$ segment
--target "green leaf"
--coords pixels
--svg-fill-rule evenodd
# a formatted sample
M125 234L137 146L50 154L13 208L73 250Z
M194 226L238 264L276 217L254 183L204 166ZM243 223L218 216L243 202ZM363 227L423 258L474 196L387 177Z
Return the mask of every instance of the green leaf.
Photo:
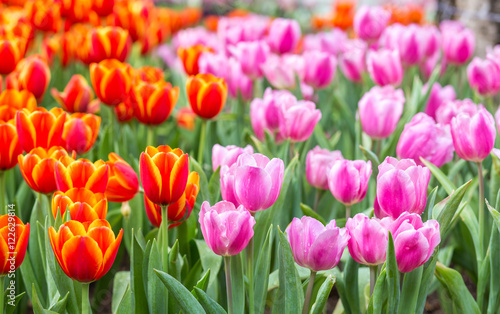
M148 313L148 299L146 295L143 283L143 268L147 265L143 265L144 253L136 237L132 236L131 250L130 278L131 298L132 302L131 305L135 312L136 313ZM132 229L132 235L134 234Z
M453 269L449 268L438 262L436 265L435 275L453 302L456 309L457 313L466 313L471 314L475 313L479 314L480 312L479 308L476 302L473 297L468 290L466 286L460 273Z
M273 225L270 226L263 244L259 252L255 271L254 286L254 297L255 311L258 313L263 313L265 309L265 303L267 294L267 290L269 279L271 257L273 238Z
M417 109L417 112L422 112L424 109L427 103L430 96L432 90L432 86L436 83L440 75L441 70L440 67L436 67L431 74L431 75L427 83L427 91L423 97L420 97ZM420 91L413 90L413 93L420 93Z
M384 267L380 273L375 285L374 289L373 294L370 299L368 308L367 313L380 314L382 313L382 309L388 298L386 269Z
M233 296L233 308L235 313L244 313L245 309L245 285L244 281L243 268L241 254L238 254L230 257L231 269L231 280Z
M207 295L205 291L201 290L200 288L194 287L193 294L198 300L206 312L208 314L221 314L226 313L226 312L223 307L216 302Z
M195 242L197 246L202 266L204 271L208 271L210 269L209 285L217 279L217 276L221 267L222 261L222 257L214 253L207 245L205 241L200 239L196 239Z
M455 188L453 182L449 179L447 175L443 173L440 169L433 164L422 157L419 157L423 164L429 168L431 172L441 184L445 190L448 194L451 194Z
M500 268L497 266L500 265L500 233L498 228L492 228L492 230L489 247L490 259L490 289L488 306L487 311L488 314L498 313L500 309L500 281L496 279L500 278Z
M326 225L326 221L317 213L307 205L302 203L300 205L302 211L304 215L311 217L319 221L324 225Z
M415 309L418 298L422 277L423 271L423 266L422 266L404 275L402 291L401 297L398 310L398 313L404 314L405 313L416 313Z
M30 300L33 300L34 296L33 295L33 291L37 291L37 295L40 295L40 291L41 291L34 273L31 263L30 257L28 251L25 253L25 257L23 262L20 267L20 269L24 283L25 287L30 287L34 286L34 289L27 289L28 296Z
M208 268L207 270L200 280L197 282L196 286L193 287L193 289L196 288L200 289L206 292L208 285L211 271Z
M184 278L183 283L189 291L190 290L197 284L198 278L202 277L202 268L201 261L199 258L192 267L190 267L189 271L186 276L181 277Z
M438 186L436 186L431 192L429 195L426 208L424 211L425 212L421 215L424 217L427 217L427 219L432 219L433 210L437 194Z
M113 291L111 303L112 307L112 313L116 313L118 308L120 304L124 298L128 290L130 294L130 271L121 271L116 273L113 283ZM130 303L129 306L130 308Z
M210 179L208 184L209 196L210 203L213 204L217 203L219 201L220 193L220 165L212 175Z
M155 269L154 270L165 286L174 297L179 305L183 312L188 313L203 313L204 309L203 308L198 301L183 285L170 275L164 272Z
M424 269L420 285L418 298L417 301L416 309L415 313L423 313L430 285L431 285L434 274L436 263L438 259L437 254L434 254L428 262L424 264Z
M336 278L331 276L333 275L328 275L328 276L324 282L321 286L318 292L315 303L312 305L311 312L313 314L319 314L323 313L323 309L324 309L329 297L331 291L334 285Z
M26 292L24 291L15 297L14 301L14 305L12 307L12 304L6 305L5 312L7 314L11 314L15 313L16 308L19 303L23 298L26 294Z
M169 266L168 270L170 275L179 280L180 280L182 265L182 259L179 253L179 241L177 238L176 240L169 252Z
M444 200L445 204L444 208L437 214L437 220L439 223L441 236L443 239L452 223L454 217L458 217L457 214L457 210L459 207L466 192L470 185L471 181L468 181L463 185L456 190L452 192L448 198Z
M346 264L343 279L344 277L346 299L348 300L349 306L352 314L362 313L359 305L360 301L358 282L358 276L359 264L350 256L349 256Z
M133 312L132 301L132 293L130 287L130 285L127 285L126 290L122 298L117 307L115 312L112 313L116 314L129 313L135 313Z
M389 300L388 307L388 313L397 313L398 305L400 297L400 283L399 272L396 259L393 239L391 231L389 232L389 236L387 254L387 259L386 264L387 270L388 292L389 292L388 299Z
M213 206L214 202L211 200L210 196L208 180L206 175L204 171L198 162L192 157L190 159L190 163L195 171L199 174L200 184L199 184L201 196L201 199L206 200L208 200Z
M378 167L380 164L380 162L378 158L375 153L374 154L371 150L367 149L360 145L359 147L362 151L366 159L367 159L371 161L372 170L372 174L375 179L378 175Z
M33 309L33 312L36 314L43 314L44 309L41 303L36 290L34 284L32 284L32 296L31 300Z
M148 265L143 265L148 269L147 276L147 299L149 307L149 313L167 313L165 298L166 294L165 288L156 274L155 271L157 269L162 270L162 265L161 256L156 240L153 240Z
M66 309L67 302L69 298L69 291L65 296L64 298L60 298L55 304L51 306L49 310L50 310L57 313L64 313Z

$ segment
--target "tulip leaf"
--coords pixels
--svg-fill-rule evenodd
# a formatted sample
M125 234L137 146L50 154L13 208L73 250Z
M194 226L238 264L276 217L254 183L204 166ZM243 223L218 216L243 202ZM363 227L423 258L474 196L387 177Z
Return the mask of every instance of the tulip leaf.
M500 281L496 279L500 278L500 268L497 266L500 265L500 233L498 228L492 228L492 231L490 239L489 249L488 251L490 254L489 258L490 260L489 264L490 268L490 287L489 300L488 304L487 313L498 313L500 308Z
M332 275L328 275L328 276L321 286L317 294L316 300L314 304L312 305L311 312L313 314L319 314L323 313L323 309L324 309L329 297L331 291L333 287L336 280Z
M130 285L126 285L126 290L123 296L123 297L117 306L117 308L115 312L113 312L113 314L132 313L134 313L133 310L131 303L132 303L132 294L131 290Z
M438 259L437 254L434 254L431 259L424 264L424 268L422 277L419 290L418 298L417 300L415 313L423 313L430 285L431 285L434 274L436 263Z
M154 270L157 269L162 269L162 264L160 252L156 240L153 240L151 247L150 258L149 256L148 265L143 265L143 267L147 267L148 270L147 275L147 299L149 307L149 313L166 313L167 311L165 301L165 297L166 293L165 288L156 274ZM170 307L170 301L169 304Z
M441 184L442 186L448 194L451 194L455 188L455 186L451 180L437 167L433 164L422 157L420 157L421 162L426 166L428 167L431 172Z
M434 188L429 195L426 207L422 215L422 217L427 217L427 219L432 219L432 215L435 202L437 194L438 186L437 186L435 187Z
M191 163L193 169L199 174L200 183L199 186L202 200L207 200L213 206L215 202L211 199L211 195L209 191L209 186L207 177L204 170L203 169L197 161L192 157L190 159L190 165Z
M176 240L169 252L169 266L168 270L170 275L179 280L180 280L180 277L182 265L182 258L179 253L179 241L177 238Z
M336 288L339 294L341 303L344 309L345 313L351 313L349 302L347 298L346 288L343 273L342 275L339 271L339 276L337 276Z
M279 265L279 285L277 299L275 304L277 313L300 313L303 307L304 299L301 281L296 268L289 242L278 226L279 238L280 236Z
M350 256L349 256L346 264L343 277L345 285L345 295L352 313L354 314L361 313L361 310L359 305L360 301L359 291L358 278L359 264Z
M42 314L44 311L44 309L42 305L38 296L38 294L34 284L32 284L32 297L30 298L32 305L34 314Z
M400 298L400 281L398 268L395 254L395 250L394 246L393 237L391 232L389 232L389 238L388 242L387 255L386 266L387 272L388 290L389 294L388 299L388 313L397 313L398 305Z
M218 202L220 198L220 188L221 190L220 183L220 166L219 166L210 178L208 185L208 189L210 197L210 199L213 203L210 204L214 204Z
M57 313L64 313L65 311L69 295L69 291L64 297L64 298L61 297L56 303L49 308L49 310L50 310Z
M359 147L363 153L366 159L371 161L372 170L372 174L375 179L378 175L378 167L380 164L380 162L376 154L371 151L372 150L367 149L360 145Z
M195 287L192 293L198 300L206 312L208 314L221 314L226 313L226 312L222 306L220 305L206 294L206 292L199 288Z
M302 211L304 215L311 217L319 221L324 225L326 225L326 221L317 213L307 205L302 203L300 205Z
M206 289L207 291L210 275L210 269L208 269L202 277L193 288L195 287L202 290L206 292Z
M267 287L268 287L272 248L273 238L273 225L271 224L267 233L266 237L262 246L258 251L260 252L258 256L255 270L254 287L254 297L255 311L258 313L263 313L265 309L265 305L267 294Z
M439 66L435 68L431 74L427 83L427 90L424 96L420 97L417 108L417 112L423 112L428 102L432 89L433 86L437 81L440 75L441 70ZM418 90L414 90L411 92L416 93L422 93ZM418 95L421 96L423 95Z
M383 268L378 277L374 288L373 293L370 299L367 311L367 313L374 314L381 314L385 303L387 302L388 294L387 287L387 283L386 268Z
M202 277L202 268L201 261L199 258L194 265L191 266L186 276L183 276L183 283L189 291L190 290L197 284L198 278Z
M26 290L15 297L13 305L12 304L12 303L7 306L6 305L5 313L7 314L11 314L15 313L16 308L19 303L26 293ZM7 294L5 294L5 297L7 297ZM4 303L7 304L7 302Z
M241 253L230 257L230 261L231 265L230 265L232 289L233 308L235 313L245 313L245 286Z
M420 266L412 271L405 274L404 275L400 301L398 311L398 313L416 313L415 310L420 288L422 278L423 270L423 266Z
M112 313L117 313L118 308L125 297L127 290L130 294L130 271L121 271L116 273L113 283L113 290L111 306L112 310ZM129 306L130 308L130 303Z
M108 125L104 127L103 128L99 135L103 134L100 137L100 144L98 150L98 157L101 159L107 159L109 153L113 152L113 142L115 142L111 140L111 135L112 131L110 127L110 125ZM115 117L111 117L109 118L113 118Z
M437 217L437 221L439 222L440 228L441 237L444 238L445 233L446 234L454 219L454 217L458 217L461 211L457 211L459 208L463 198L470 185L471 181L469 181L451 193L451 195L444 201L445 203L444 208L440 212L436 213ZM463 210L463 206L460 210Z
M214 253L207 245L205 241L200 239L196 239L195 242L197 246L202 265L204 272L210 269L210 273L208 285L211 285L217 278L222 262L222 257Z
M320 123L318 123L314 129L313 132L313 134L320 147L327 149L331 149L330 143L326 137L325 132L324 132Z
M165 286L169 291L171 295L173 295L180 307L184 313L203 313L204 309L195 297L178 281L170 275L162 271L154 269L154 270Z
M479 307L467 288L460 273L453 269L449 268L438 262L436 265L435 275L453 302L455 308L457 313L480 313Z
M143 283L143 267L147 267L147 265L143 265L144 253L141 247L136 238L137 237L132 236L131 250L130 273L131 303L131 307L134 309L135 313L148 313L148 299L146 295L145 290ZM132 235L134 234L134 230L132 230Z

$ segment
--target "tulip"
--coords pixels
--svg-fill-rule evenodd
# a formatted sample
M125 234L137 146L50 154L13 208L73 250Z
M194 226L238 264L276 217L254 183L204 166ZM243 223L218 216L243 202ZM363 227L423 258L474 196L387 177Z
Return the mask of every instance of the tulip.
M199 175L195 172L191 172L189 175L185 191L182 197L174 203L168 206L167 210L167 214L169 229L177 226L189 218L191 212L194 207L199 190ZM162 222L161 207L155 204L148 199L146 195L144 195L144 200L146 213L152 225L156 227L160 227Z
M386 254L388 239L388 230L392 222L390 218L379 219L377 218L370 218L363 214L357 214L352 218L348 218L346 224L346 228L350 236L348 243L349 252L353 259L358 263L370 266L374 266L383 263L386 259Z
M133 108L129 100L128 99L124 102L122 102L117 105L113 108L116 115L118 121L122 123L124 123L130 121L135 117Z
M20 43L21 39L14 38L16 39L0 39L0 57L2 61L0 65L0 75L5 75L10 73L15 70L18 63L24 55L24 51L22 49L22 44Z
M228 63L229 58L223 53L203 52L200 56L198 61L199 69L199 73L210 74L217 77L222 77L227 80L229 76L229 61Z
M128 64L122 63L114 59L110 59L108 60L104 60L98 63L94 63L90 65L90 73L92 86L98 98L105 104L111 106L115 106L124 101L128 95L132 85L133 71L131 67Z
M424 113L419 113L414 116L410 122L406 124L404 129L399 139L396 151L398 158L402 159L407 158L414 160L416 164L423 166L420 158L423 158L435 165L436 167L440 167L453 159L453 154L454 150L449 125L444 125L438 124L429 116Z
M253 98L253 81L247 76L243 73L241 68L241 64L233 58L228 59L228 68L227 79L228 91L231 97L237 99L240 95L243 100L248 101Z
M268 54L269 56L270 49L266 42L262 41L255 41L251 42L240 42L234 46L230 46L229 50L241 65L243 73L253 79L259 78L263 76L263 72L261 67L266 61Z
M334 151L330 151L327 149L322 149L317 145L313 150L309 151L306 158L306 178L309 184L319 189L328 190L328 175L334 163L339 160L343 159L342 153L338 150Z
M25 109L17 112L16 121L16 127L21 145L24 151L28 152L37 147L39 147L47 149L52 147L61 145L63 130L66 118L66 113L60 108L54 108L49 111L42 107L41 107L30 113Z
M187 79L186 88L189 102L194 112L203 119L211 119L218 115L224 107L227 97L227 85L224 79L216 77L210 74L199 74L195 76L191 76Z
M177 112L176 116L177 124L181 127L188 130L193 131L195 127L195 114L191 108L192 107L183 107Z
M391 16L390 12L378 6L371 7L367 6L363 6L357 10L353 20L353 24L354 30L359 37L360 38L366 41L373 41L378 39L381 35L385 28L388 24Z
M359 117L361 121L361 125L364 132L373 139L381 139L389 137L393 133L396 128L403 111L405 101L404 92L400 89L396 89L389 85L384 87L375 86L361 98L358 105L359 109Z
M99 16L104 17L105 17L109 15L113 12L113 9L115 4L115 0L93 0L92 3L92 8Z
M248 145L244 148L232 145L229 145L225 147L218 144L215 144L212 149L212 159L213 171L215 172L219 167L226 166L230 167L237 162L239 156L245 153L249 154L253 154L253 146Z
M292 52L296 47L298 43L301 36L301 31L299 23L296 20L280 18L276 18L270 23L267 39L269 46L273 52L280 54Z
M295 87L296 79L296 72L294 64L297 60L296 56L285 55L281 56L273 54L270 54L267 58L265 62L261 65L261 69L263 72L266 78L273 87L280 89L292 89Z
M7 85L14 89L21 90L26 90L32 93L39 102L43 97L49 85L51 77L51 73L48 65L42 57L38 55L33 55L20 61L17 66L16 71L11 73L7 78Z
M414 213L404 213L393 222L390 228L393 236L395 253L398 268L401 273L408 273L419 267L429 260L435 249L441 241L440 234L440 228L439 223L435 220L428 220L424 223L419 215Z
M135 196L139 189L139 183L137 175L132 167L128 163L115 153L109 153L107 162L100 160L94 163L98 171L102 165L105 164L109 167L109 179L106 188L105 194L107 199L112 202L125 202L130 200Z
M301 142L307 140L311 135L316 125L321 120L321 112L312 101L307 101L297 100L292 96L280 98L281 103L281 107L278 113L280 135L282 138L289 139L293 142Z
M21 110L26 109L29 113L34 111L37 107L37 103L35 97L29 91L23 90L20 91L12 89L7 89L0 93L0 121L8 121L16 118L17 111Z
M18 157L19 167L24 178L29 187L35 191L40 193L47 194L55 192L57 188L54 172L56 167L56 162L61 162L64 166L68 166L73 161L74 155L70 156L62 147L55 146L48 149L46 149L39 147L35 148L25 155L19 155Z
M74 151L78 154L82 154L88 152L95 142L97 138L100 126L101 118L93 114L81 113L73 113L67 120L64 125L64 128L62 136L62 144L69 152Z
M478 107L473 101L469 99L460 100L456 100L444 101L437 109L435 113L436 119L437 122L443 124L451 124L452 119L457 116L461 113L464 113L469 115L473 115L478 111Z
M467 68L467 76L470 86L480 94L484 96L493 96L499 92L500 88L500 65L493 61L489 59L482 59L475 57L469 64Z
M369 51L367 54L367 65L368 71L372 80L378 85L382 86L389 85L397 86L401 84L403 77L403 70L398 50L391 51L385 49L381 49L377 51Z
M195 45L190 47L179 47L177 51L178 56L182 62L185 71L187 75L195 75L199 74L199 59L201 55L205 52L213 51L211 49L202 45Z
M164 81L164 73L162 69L160 68L155 67L151 66L142 66L141 68L135 69L135 76L140 80L149 83L155 83L160 81Z
M215 254L223 256L230 256L239 254L247 245L254 234L253 227L255 224L255 219L243 206L235 207L231 202L222 201L212 206L206 201L202 204L199 216L199 222L203 236L208 246Z
M58 191L65 192L74 188L84 188L89 190L94 193L105 193L109 178L109 166L100 161L93 163L86 159L79 159L75 161L72 161L66 165L60 162L56 162L55 167L55 179Z
M474 53L475 47L475 35L471 30L464 27L460 24L452 25L448 25L441 23L442 39L443 51L444 57L450 64L461 65L467 62Z
M97 100L93 101L94 95L92 90L83 76L78 74L74 74L66 86L63 92L59 92L54 88L52 88L51 93L53 97L64 110L71 113L80 112L95 113L99 108L99 103Z
M424 51L425 47L422 42L422 34L420 26L414 24L410 24L412 25L406 26L399 39L399 50L402 62L409 66L415 65L420 62L421 62L425 55L426 51Z
M122 239L123 233L123 228L116 238L109 223L105 220L98 219L90 223L84 223L74 220L69 221L60 226L58 231L56 232L53 226L49 228L49 236L51 245L57 260L61 268L67 276L74 280L84 283L89 283L98 280L109 271L114 261Z
M160 81L155 83L139 82L136 86L132 87L130 101L136 117L141 123L152 125L159 125L166 121L172 112L179 96L179 87L172 87L171 84L164 81Z
M295 217L287 228L286 231L287 236L295 262L301 266L309 269L313 272L332 269L338 264L344 250L348 243L350 236L346 229L337 227L334 219L325 226L317 220L311 217L304 216L300 219Z
M455 100L456 96L455 90L452 85L442 86L436 81L432 86L431 90L426 106L425 113L434 119L436 119L436 112L441 105L445 102ZM425 95L428 90L428 86L429 85L425 84L422 90L422 94Z
M334 77L337 64L337 59L331 56L327 53L319 51L307 51L302 54L305 62L303 79L305 83L312 86L317 89L321 89L326 87L330 84Z
M7 274L12 273L21 265L24 259L29 239L30 231L30 225L28 222L25 226L22 221L16 216L8 215L0 215L0 260L0 264L2 267L0 270L0 277L4 279ZM3 291L0 292L3 298Z
M363 78L363 74L366 70L365 62L366 56L366 44L359 40L353 41L345 45L345 49L343 53L339 58L339 66L342 72L346 78L354 82L362 82Z
M52 200L52 213L56 219L59 211L64 221L66 210L69 210L71 220L75 220L83 223L87 222L90 223L97 219L105 219L107 212L107 201L103 193L95 193L88 189L84 188L72 188L65 192L58 191L54 193Z
M312 34L308 34L303 37L303 50L305 51L318 50L329 53L335 56L339 55L344 49L349 40L346 32L338 28L334 28L329 31Z
M116 59L121 62L125 61L131 50L132 43L128 31L123 29L120 27L113 27L110 26L106 27L98 27L91 30L89 34L89 39L91 60L94 62L100 62L106 59Z
M395 158L391 157L387 157L379 166L379 173L377 177L377 187L375 203L379 210L376 214L378 218L389 216L396 219L405 212L420 214L424 211L427 200L427 189L430 178L430 170L426 167L419 166L411 159L403 159L399 161Z
M12 122L0 122L0 141L2 144L0 147L0 173L6 170L10 169L16 166L18 162L17 156L22 154L22 150L16 130L14 123ZM0 174L0 178L2 175Z
M471 161L478 163L482 162L490 153L494 147L496 135L495 120L491 114L481 105L480 105L476 112L471 114L465 113L460 113L451 120L451 135L453 140L453 144L458 156L464 160Z
M84 22L89 16L91 12L92 1L82 0L61 0L61 17L65 18L67 22L74 23Z
M169 205L175 203L183 194L185 190L189 173L188 162L189 164L188 155L183 153L181 149L176 149L172 150L169 146L161 146L157 147L147 146L145 152L141 153L140 162L140 175L145 195L154 203L163 206Z
M51 32L56 33L60 29L61 21L61 5L58 1L52 0L35 0L26 2L25 9L26 14L29 21L34 28L41 31L46 32Z
M425 57L429 57L433 56L440 51L441 34L436 26L432 25L420 26L420 42L423 47L424 55Z

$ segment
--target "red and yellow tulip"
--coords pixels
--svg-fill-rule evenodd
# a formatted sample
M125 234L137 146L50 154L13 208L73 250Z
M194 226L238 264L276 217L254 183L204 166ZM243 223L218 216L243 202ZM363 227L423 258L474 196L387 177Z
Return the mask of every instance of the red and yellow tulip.
M94 144L97 138L101 121L101 117L88 113L74 113L67 119L64 125L64 129L62 135L62 145L69 151L75 151L78 155L87 152Z
M21 91L10 89L8 89L0 93L0 121L8 121L16 118L17 111L25 109L29 112L34 111L37 107L37 103L35 97L30 92L25 90Z
M171 84L164 81L159 81L155 83L149 83L142 81L132 88L131 96L129 100L134 111L135 116L141 123L153 125L159 125L166 121L172 112L176 104L179 94L179 87L172 87Z
M6 79L6 84L8 89L26 90L32 93L38 101L42 99L47 89L51 79L51 73L46 60L40 55L32 55L20 61L17 66L15 71L8 75Z
M17 111L16 122L16 126L19 138L19 140L24 151L28 152L37 147L39 147L47 149L54 146L60 146L62 141L62 135L64 126L66 119L66 113L60 108L54 108L49 111L42 107L40 107L30 113L27 109Z
M17 216L3 215L0 218L0 276L3 276L17 269L22 263L24 259L29 239L30 229L29 223L25 225L23 223ZM11 238L13 234L15 238Z
M22 154L22 149L19 141L14 122L10 121L11 122L0 122L0 143L3 143L0 146L0 172L10 169L16 166L18 162L18 155Z
M192 109L199 117L206 119L211 119L218 115L224 107L227 97L227 84L223 78L218 78L210 74L198 74L198 75L188 77L186 84L187 96Z
M122 102L127 98L132 85L133 74L133 70L129 65L114 59L108 59L100 62L91 64L90 69L91 82L94 90L98 98L105 104L111 106L115 106Z
M92 89L85 78L79 74L74 74L66 86L63 92L59 92L54 88L52 88L51 93L53 97L64 110L71 113L80 112L94 113L98 111L99 107L99 100L93 100L94 96Z
M65 216L66 209L69 210L71 220L75 220L83 223L87 222L90 223L98 219L105 219L107 214L107 201L103 193L95 193L88 189L84 188L72 188L65 192L59 191L55 192L52 199L52 213L56 219L60 210L63 221L66 217Z
M189 47L179 47L177 53L184 67L186 74L191 75L198 75L199 71L198 61L202 53L211 51L213 50L203 45L196 45Z
M93 62L99 62L106 59L116 59L122 62L124 62L131 50L131 45L132 43L128 31L120 27L99 27L90 31L89 35L89 39L91 58Z
M58 190L64 192L74 188L85 188L95 193L105 193L109 178L109 166L101 161L98 161L94 163L86 159L79 159L74 161L73 161L66 165L59 162L56 163L55 174L56 185Z
M100 165L105 164L109 166L109 178L105 193L107 199L112 202L126 202L133 198L137 193L139 189L139 183L137 175L132 167L119 156L115 153L110 153L108 156L109 161L105 162L101 160L96 162L95 165L99 167Z

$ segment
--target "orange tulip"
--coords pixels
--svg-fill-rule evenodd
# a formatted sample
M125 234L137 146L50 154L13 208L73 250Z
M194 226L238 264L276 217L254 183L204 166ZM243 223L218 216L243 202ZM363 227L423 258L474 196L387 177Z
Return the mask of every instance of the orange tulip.
M140 155L140 172L141 180L144 190L145 195L154 203L163 206L172 204L178 201L182 196L186 188L189 172L189 162L188 155L183 153L179 148L172 150L168 145L156 147L148 146L144 152Z
M115 0L91 0L92 4L93 4L92 8L99 16L104 17L110 15L113 11Z
M16 66L21 59L24 55L24 51L22 49L19 42L22 39L16 39L9 40L5 39L0 39L0 60L3 60L0 63L0 74L3 75L8 74L15 70Z
M138 85L132 88L131 96L129 99L136 117L141 123L153 125L157 125L161 124L167 120L174 108L179 95L179 88L177 87L172 88L171 84L164 81L160 81L155 83L149 83L141 81Z
M11 122L0 122L0 143L3 143L0 146L0 172L10 169L17 165L18 161L17 156L22 153L22 149L18 138L14 122L10 121Z
M45 61L41 55L32 55L20 61L15 71L7 76L7 87L13 89L30 91L38 100L42 99L47 89L50 82L51 76L50 70L46 60Z
M199 190L199 175L195 172L191 172L188 177L186 188L180 199L174 203L168 206L167 213L168 214L169 228L172 228L179 225L189 217L196 201ZM146 195L144 195L145 209L148 217L152 225L156 227L160 227L162 219L160 206L155 204L148 199Z
M25 109L29 112L34 111L37 107L37 103L35 97L30 92L25 90L21 91L10 89L8 89L0 93L0 121L8 121L12 119L15 119L17 111Z
M195 75L199 73L198 61L202 53L205 52L213 51L212 49L199 44L194 46L188 47L178 47L177 53L183 64L186 74L191 75Z
M29 239L30 229L29 223L25 225L23 223L18 217L9 215L1 215L0 220L0 276L4 276L15 271L22 263L24 259Z
M106 59L116 59L122 62L124 62L131 50L131 40L128 31L123 29L120 27L99 27L92 30L89 34L89 38L91 50L91 58L93 62L99 62Z
M177 113L176 117L178 126L179 126L186 129L191 131L194 130L195 126L195 114L191 108L192 107L182 107Z
M128 95L132 85L133 71L130 65L126 64L114 59L108 59L100 62L91 64L90 69L91 83L98 98L107 105L111 106L115 106L124 101Z
M67 208L70 213L71 220L75 220L83 223L88 222L90 223L98 219L105 219L107 214L107 201L103 193L95 193L88 189L84 188L72 188L65 192L59 191L55 192L52 199L52 213L56 219L59 211L61 212L62 219L65 220L65 214Z
M98 100L93 100L94 96L92 89L87 82L87 80L82 75L74 74L66 86L63 92L59 92L54 88L51 89L51 93L53 97L65 111L72 113L77 112L95 113L99 108L99 104Z
M24 151L28 152L37 147L48 148L61 145L63 130L66 119L66 113L60 108L54 108L49 111L42 107L40 107L30 113L27 109L17 111L16 122L16 127L21 145Z
M210 74L199 74L195 76L191 76L187 79L186 88L189 102L194 112L202 118L211 119L218 115L224 107L227 97L227 84L223 78L218 78Z
M72 23L84 22L88 17L91 11L92 5L91 1L87 0L62 0L61 3L62 4L61 11L61 16L65 18Z
M130 200L135 196L139 189L139 183L137 175L132 167L119 156L115 153L110 153L108 156L109 161L105 162L101 160L95 163L96 167L98 167L103 164L107 164L109 167L109 178L105 194L107 199L112 202L125 202Z
M78 155L89 151L94 144L97 138L101 121L101 117L88 113L74 113L65 121L64 128L62 135L62 145L69 151L75 151Z
M131 104L130 105L130 101L126 100L126 101L121 103L114 107L114 110L117 118L119 122L126 122L131 121L134 117L134 111Z
M55 173L55 177L57 188L60 191L65 192L73 188L85 188L95 193L105 193L109 177L109 165L103 164L102 160L94 163L86 159L79 159L68 163L70 164L65 165L59 162L56 163Z
M150 66L144 66L135 70L136 78L136 79L149 83L154 83L165 80L164 79L164 74L162 69L156 67Z
M47 32L56 32L60 29L61 21L61 3L51 0L31 0L26 3L25 9L27 13L28 18L33 27L39 30Z
M95 220L91 223L82 223L76 220L72 220L61 225L57 233L53 227L49 227L49 237L53 251L60 266L67 276L80 282L88 283L99 279L107 273L111 267L115 259L123 234L123 228L116 238L109 224L106 220Z
M57 191L57 187L54 173L56 166L56 162L61 162L64 166L68 166L73 160L75 156L71 156L61 147L56 146L47 150L40 147L35 148L26 155L19 155L18 158L19 166L22 174L26 182L30 187L32 189L37 192L47 194Z

